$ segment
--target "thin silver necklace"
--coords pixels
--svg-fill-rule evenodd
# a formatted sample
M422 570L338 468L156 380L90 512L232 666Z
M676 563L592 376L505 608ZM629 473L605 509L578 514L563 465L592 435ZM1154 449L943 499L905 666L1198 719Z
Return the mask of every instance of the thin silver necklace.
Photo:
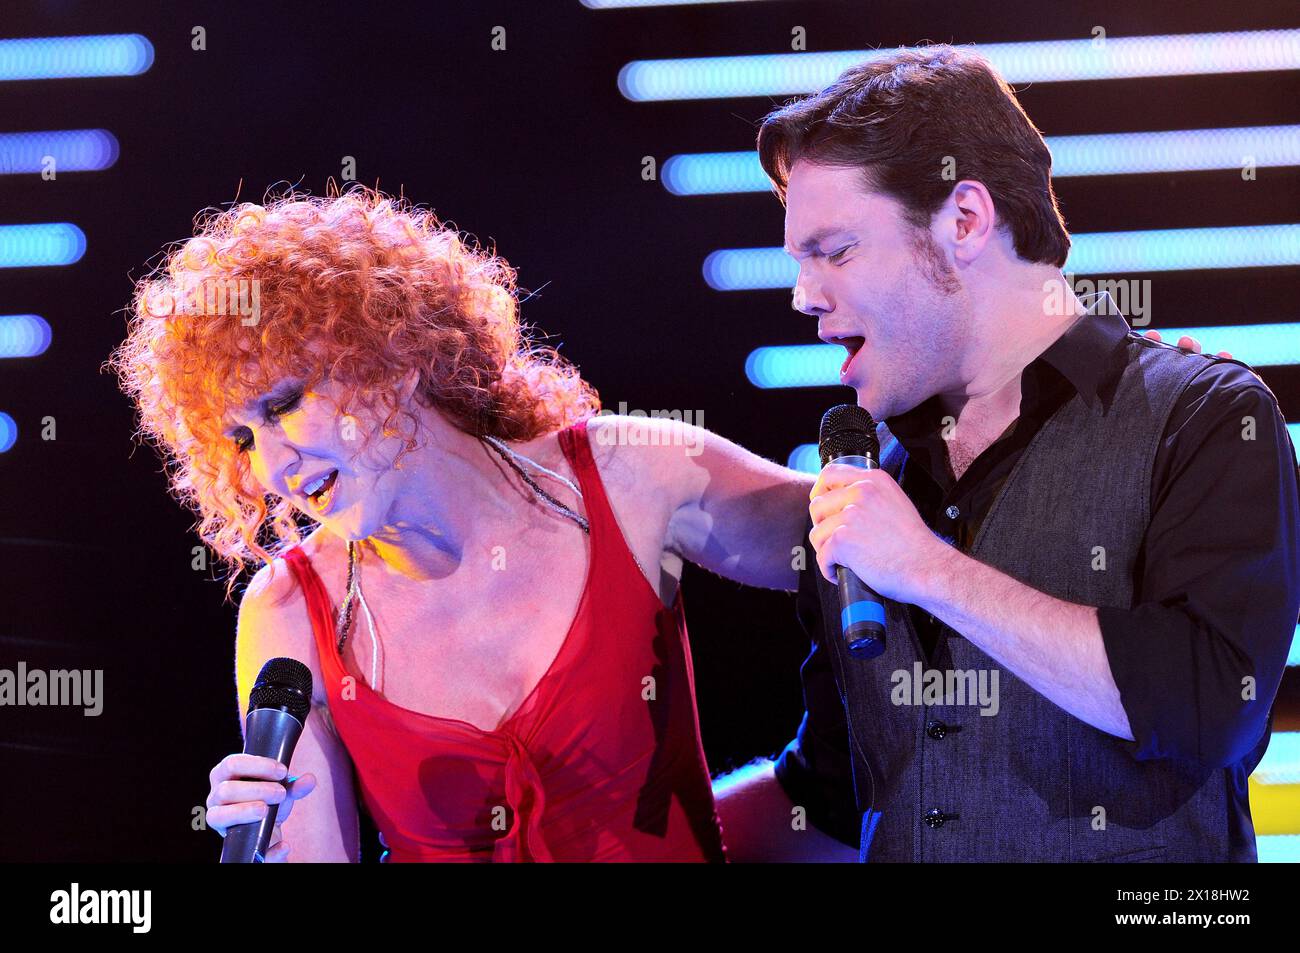
M539 486L529 473L529 469L549 476L561 482L581 500L582 493L578 486L566 477L513 450L494 437L485 435L479 438L492 447L548 507L576 523L585 533L590 534L590 525L588 519L562 503ZM372 640L372 686L374 686L377 667L377 644L372 616L360 591L359 575L357 571L356 545L354 541L347 541L348 567L345 596L336 619L337 650L341 656L351 626L355 605L359 601L366 613Z

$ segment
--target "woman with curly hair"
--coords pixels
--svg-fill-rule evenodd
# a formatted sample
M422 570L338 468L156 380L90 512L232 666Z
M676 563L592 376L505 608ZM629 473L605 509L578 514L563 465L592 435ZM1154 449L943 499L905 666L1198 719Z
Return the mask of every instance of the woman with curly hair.
M198 533L229 569L228 596L241 569L258 567L239 603L236 662L241 725L251 684L267 658L300 659L313 674L313 710L293 757L296 780L271 759L232 753L212 770L207 822L221 833L280 804L277 834L266 858L353 861L359 857L356 783L393 860L723 860L722 835L700 739L678 580L685 559L744 584L792 590L798 580L791 548L801 544L811 480L687 423L601 414L597 395L555 351L534 346L520 323L514 273L504 260L469 243L429 213L371 190L357 188L328 198L294 195L213 213L136 288L127 338L109 362L139 409L141 433L160 448L176 495L198 513Z

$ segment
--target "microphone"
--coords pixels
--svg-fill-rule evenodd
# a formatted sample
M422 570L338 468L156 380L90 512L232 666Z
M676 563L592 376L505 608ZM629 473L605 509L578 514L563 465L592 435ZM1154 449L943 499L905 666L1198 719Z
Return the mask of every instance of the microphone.
M312 678L310 670L298 660L279 656L265 663L251 692L246 724L244 753L272 758L288 766L311 706ZM220 863L262 863L274 830L279 804L269 804L264 818L228 827Z
M885 651L885 610L881 597L866 585L848 568L837 564L837 573L842 635L849 654L855 658L868 659L877 657ZM842 404L828 410L821 420L819 446L820 458L823 467L832 462L854 466L869 470L878 468L879 443L875 432L875 422L866 410L856 405Z

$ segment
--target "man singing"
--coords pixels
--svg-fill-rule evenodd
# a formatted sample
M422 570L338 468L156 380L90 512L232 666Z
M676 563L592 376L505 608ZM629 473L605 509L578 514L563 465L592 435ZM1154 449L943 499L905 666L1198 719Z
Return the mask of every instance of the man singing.
M1253 861L1257 857L1246 782L1268 744L1272 708L1300 607L1295 456L1275 396L1246 365L1143 339L1110 307L1085 308L1061 273L1071 244L1051 186L1049 149L1011 90L984 59L969 51L933 45L850 68L829 88L768 115L757 137L761 161L786 207L785 245L799 266L793 306L816 320L818 337L847 349L840 377L881 426L882 470L830 465L812 490L810 541L817 555L802 576L799 613L815 642L802 671L807 714L777 763L732 785L730 817L764 817L773 853L834 855L834 841L789 821L793 810L870 861ZM886 651L867 661L847 654L841 634L835 566L848 567L886 603Z

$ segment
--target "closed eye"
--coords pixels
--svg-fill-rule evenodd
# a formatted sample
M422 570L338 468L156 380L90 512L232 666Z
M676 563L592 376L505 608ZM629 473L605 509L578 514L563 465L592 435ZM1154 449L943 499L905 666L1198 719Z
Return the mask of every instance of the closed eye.
M299 390L292 393L279 403L269 407L267 411L267 420L271 421L288 414L296 410L303 396L303 392Z
M845 246L828 256L828 260L833 263L837 263L849 250L853 248L856 243L852 243Z
M267 402L263 404L266 423L271 424L297 410L303 399L303 390L296 390L273 403ZM242 454L252 448L252 431L245 426L241 426L234 432L235 452Z
M269 399L263 403L263 416L267 424L273 424L282 417L288 416L299 408L299 404L303 402L303 388L297 389L277 400ZM252 431L245 426L238 426L231 435L234 439L235 451L242 453L252 449Z

